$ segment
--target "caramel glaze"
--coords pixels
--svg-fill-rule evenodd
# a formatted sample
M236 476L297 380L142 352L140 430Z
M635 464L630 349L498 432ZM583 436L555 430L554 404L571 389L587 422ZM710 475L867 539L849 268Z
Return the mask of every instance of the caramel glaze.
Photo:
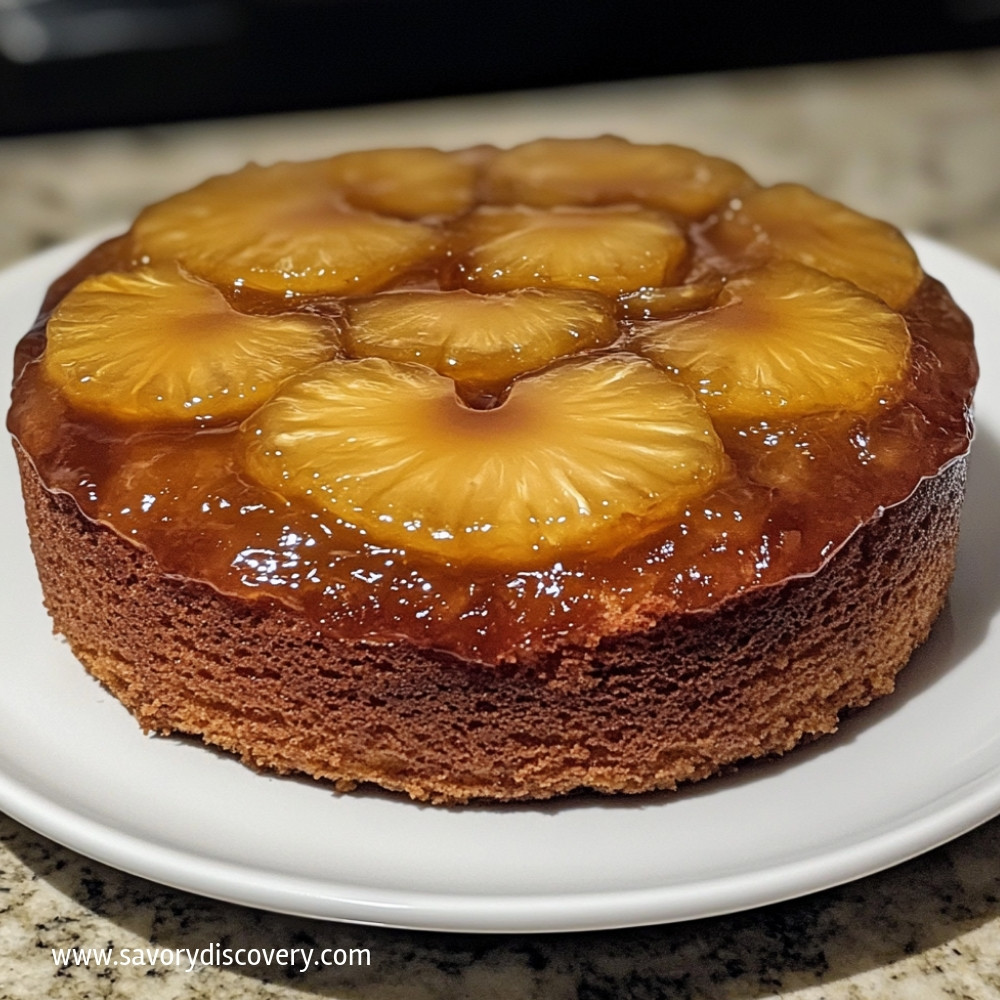
M911 371L900 401L873 414L825 413L798 419L716 424L732 463L733 476L674 522L610 557L570 557L545 567L502 570L452 564L378 545L325 514L293 504L242 477L237 466L236 427L143 429L73 411L45 380L37 360L44 349L46 316L63 295L86 275L134 266L128 235L100 246L51 287L36 325L20 342L9 427L49 490L73 495L83 515L154 554L166 575L205 583L242 600L274 599L311 617L319 631L380 643L408 642L481 663L531 659L561 645L585 645L648 625L665 614L711 609L741 593L817 572L862 524L910 496L918 484L967 452L971 438L971 397L977 374L971 326L940 283L927 277L903 311L913 338ZM703 227L688 233L693 248L688 280L728 267L713 255ZM630 313L621 322L620 350L641 322ZM402 285L426 286L433 280L427 271L402 277ZM300 307L339 314L338 302L315 300ZM249 311L277 308L245 296L233 305Z

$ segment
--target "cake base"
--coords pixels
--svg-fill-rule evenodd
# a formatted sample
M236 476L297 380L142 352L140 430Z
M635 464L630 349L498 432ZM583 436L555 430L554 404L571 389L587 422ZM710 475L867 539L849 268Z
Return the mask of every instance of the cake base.
M72 497L48 492L18 447L28 523L47 608L77 657L150 732L195 734L258 768L331 780L342 791L366 781L433 803L543 799L580 789L632 793L676 787L746 759L783 753L807 738L835 731L840 714L892 691L896 675L928 635L952 580L965 478L964 458L922 483L911 497L861 528L817 574L734 598L713 611L666 616L647 629L560 649L528 663L492 665L471 663L404 643L348 642L318 630L316 623L268 600L241 601L198 583L164 577L153 558L111 530L84 518Z

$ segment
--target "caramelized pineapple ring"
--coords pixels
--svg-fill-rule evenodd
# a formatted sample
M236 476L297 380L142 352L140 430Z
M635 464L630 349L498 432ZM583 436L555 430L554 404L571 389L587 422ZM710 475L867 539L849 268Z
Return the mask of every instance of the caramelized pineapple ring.
M467 211L474 205L475 167L460 154L443 152L437 149L420 147L369 150L345 153L323 162L326 176L331 184L345 192L346 199L351 205L369 211L411 220L427 216L451 216Z
M675 374L695 391L713 416L757 418L808 414L831 410L869 411L894 398L909 368L910 336L904 319L881 301L852 284L792 262L778 262L731 280L720 293L716 307L687 317L648 324L632 342L641 353Z
M619 336L610 301L597 293L552 289L523 289L495 295L480 295L465 291L415 291L386 293L349 304L346 311L345 350L356 356L376 356L391 360L420 362L468 387L501 387L517 375L542 368L557 357L612 343Z
M680 314L709 308L719 296L724 284L720 276L705 277L695 283L666 287L649 287L619 296L618 310L622 318L633 321L672 318Z
M309 314L254 316L235 311L215 287L187 276L171 265L128 273L109 273L91 277L77 285L59 304L49 320L43 366L47 377L75 407L125 420L155 423L220 421L242 417L268 399L284 378L333 356L337 346L330 323Z
M744 170L731 162L679 146L633 144L612 135L591 139L547 139L531 142L500 153L485 170L486 200L500 203L552 207L558 205L601 205L637 203L696 219L702 218L738 192L752 189L754 182Z
M132 229L137 256L153 262L177 261L186 269L221 286L245 287L278 295L365 294L383 287L397 275L436 253L440 235L434 227L369 213L352 207L347 194L332 181L327 160L300 164L282 163L265 169L252 164L234 174L214 178L142 211Z
M709 233L709 239L730 255L762 263L773 258L790 259L846 280L879 297L893 309L901 309L921 284L923 273L914 250L895 227L864 215L798 184L780 184L749 193L729 211Z
M487 206L477 209L457 225L454 237L456 284L486 292L545 286L595 290L611 296L645 287L669 284L679 272L688 252L684 234L666 215L635 209L565 209L499 208Z
M681 512L689 502L708 492L728 469L722 446L707 416L688 390L641 358L614 353L590 359L573 359L516 382L507 399L495 409L473 410L458 402L452 382L422 366L381 360L332 361L286 383L277 395L242 425L244 462L251 476L290 500L301 498L367 534L373 542L426 553L447 561L526 567L571 551L609 555Z

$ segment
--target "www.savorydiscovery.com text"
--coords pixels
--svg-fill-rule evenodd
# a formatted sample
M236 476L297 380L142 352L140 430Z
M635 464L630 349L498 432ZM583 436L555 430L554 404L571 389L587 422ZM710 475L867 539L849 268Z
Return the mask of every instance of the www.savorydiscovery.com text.
M201 967L280 967L305 972L312 968L335 966L371 966L371 953L369 948L263 947L229 947L217 942L199 948L177 947L123 947L50 949L55 967L85 966L97 968L120 967L173 967L192 972Z

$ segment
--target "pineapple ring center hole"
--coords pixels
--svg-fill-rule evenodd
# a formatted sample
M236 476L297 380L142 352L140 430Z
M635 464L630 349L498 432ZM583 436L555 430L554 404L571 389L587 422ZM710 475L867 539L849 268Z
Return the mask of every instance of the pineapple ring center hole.
M508 385L494 390L455 384L453 394L444 393L436 398L430 408L430 422L444 436L442 440L457 436L482 440L485 446L495 441L497 434L518 435L537 425L542 416L535 401L518 394L512 394L512 386Z

